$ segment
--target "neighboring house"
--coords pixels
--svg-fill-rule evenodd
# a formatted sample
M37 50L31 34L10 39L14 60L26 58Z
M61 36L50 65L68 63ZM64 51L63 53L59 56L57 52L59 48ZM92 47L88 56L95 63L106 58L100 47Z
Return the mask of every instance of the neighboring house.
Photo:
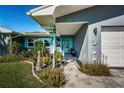
M13 41L15 41L21 44L22 44L22 50L26 50L27 51L29 49L35 48L35 42L40 41L44 42L47 48L50 49L51 41L52 40L50 34L46 32L27 32L21 33L13 31L3 27L0 27L0 54L5 54L9 53L8 47L11 46Z
M24 38L24 40L23 45L24 49L28 50L27 49L35 48L35 44L37 41L41 41L45 43L46 47L49 48L51 44L51 37L49 33L45 32L26 32L22 33L24 35L20 36Z
M9 29L2 27L0 27L0 54L5 54L9 53L8 48L11 44L12 42L11 41L11 37L17 35L18 35L18 33Z
M96 62L98 63L103 61L109 65L109 66L116 67L124 67L124 7L122 4L121 6L115 5L101 5L96 6L92 5L58 5L56 6L52 5L48 5L46 6L42 6L35 9L30 10L27 14L29 15L44 28L50 32L55 34L58 38L60 42L61 51L65 54L68 53L70 48L74 48L77 52L77 55L80 60L84 62ZM56 33L51 31L51 24L54 24L56 29Z

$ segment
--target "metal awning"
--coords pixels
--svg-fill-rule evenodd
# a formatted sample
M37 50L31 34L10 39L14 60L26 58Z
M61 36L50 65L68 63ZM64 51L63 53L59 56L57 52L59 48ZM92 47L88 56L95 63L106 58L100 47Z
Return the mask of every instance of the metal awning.
M56 23L57 35L57 36L62 35L75 35L76 33L81 27L82 26L85 24L89 23L87 22L65 22L61 23Z

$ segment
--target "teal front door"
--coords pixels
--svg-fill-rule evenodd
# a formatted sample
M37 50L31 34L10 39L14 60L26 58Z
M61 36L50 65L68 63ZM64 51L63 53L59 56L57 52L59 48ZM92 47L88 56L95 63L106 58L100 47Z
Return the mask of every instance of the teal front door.
M69 54L70 53L70 49L73 48L73 38L71 37L63 37L62 40L62 49L64 53L65 54Z

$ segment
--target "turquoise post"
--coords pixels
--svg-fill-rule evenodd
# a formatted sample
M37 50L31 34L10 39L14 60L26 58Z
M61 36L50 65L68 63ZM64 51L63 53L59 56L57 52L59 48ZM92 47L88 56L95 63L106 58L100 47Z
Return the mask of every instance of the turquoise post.
M62 37L60 35L60 51L62 54Z
M53 33L52 31L53 43L53 61L52 68L55 68L55 56L56 44L56 29L54 24Z

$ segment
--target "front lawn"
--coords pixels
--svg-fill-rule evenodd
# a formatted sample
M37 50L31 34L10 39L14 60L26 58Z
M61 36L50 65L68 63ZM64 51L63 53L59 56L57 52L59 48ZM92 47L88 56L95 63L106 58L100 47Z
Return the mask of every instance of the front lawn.
M32 70L32 65L27 63L21 62L12 62L10 63L0 63L0 87L3 88L8 88L6 87L11 88L9 87L14 88L30 88L41 87L41 83L32 75L32 71L31 68Z

